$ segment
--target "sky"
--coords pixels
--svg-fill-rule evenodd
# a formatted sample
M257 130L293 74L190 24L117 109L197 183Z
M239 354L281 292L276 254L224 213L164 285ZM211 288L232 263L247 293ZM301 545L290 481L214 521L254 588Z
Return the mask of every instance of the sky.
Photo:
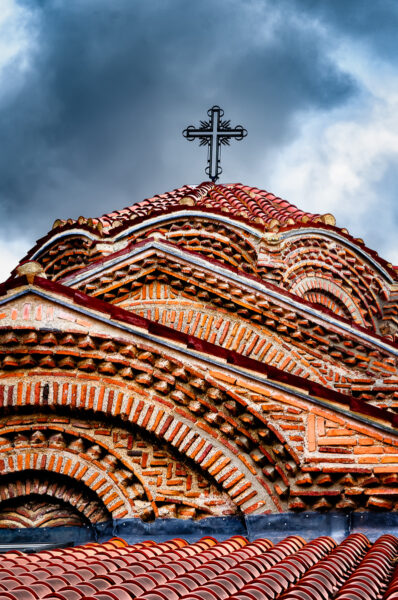
M97 216L181 186L205 181L206 150L195 142L187 142L180 133L189 124L197 125L212 105L220 105L233 126L241 123L248 131L248 137L222 150L222 183L239 182L271 191L308 211L334 214L339 224L394 264L398 264L398 42L398 1L389 0L111 0L0 0L0 281L4 279L37 239L49 231L55 219Z

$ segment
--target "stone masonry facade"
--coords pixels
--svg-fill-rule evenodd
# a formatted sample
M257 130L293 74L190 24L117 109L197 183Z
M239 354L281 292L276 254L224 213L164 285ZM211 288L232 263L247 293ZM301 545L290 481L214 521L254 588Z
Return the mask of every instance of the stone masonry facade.
M355 511L398 510L398 353L396 316L397 270L345 230L337 227L332 215L311 215L264 191L239 184L221 185L206 183L169 192L96 219L57 221L52 231L35 245L0 289L0 528L95 524L121 518L163 518L200 519L204 517L300 511Z

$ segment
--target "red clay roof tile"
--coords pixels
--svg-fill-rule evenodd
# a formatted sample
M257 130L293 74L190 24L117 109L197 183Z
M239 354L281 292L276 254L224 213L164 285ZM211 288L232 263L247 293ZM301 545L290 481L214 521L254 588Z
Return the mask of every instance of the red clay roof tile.
M268 539L260 539L250 542L242 536L235 536L221 542L207 536L192 544L178 538L163 543L145 542L129 545L118 537L101 544L90 543L82 546L45 551L30 555L9 551L0 558L0 598L14 600L35 600L43 598L65 600L129 600L137 598L141 600L325 600L333 598L340 600L377 600L385 593L385 600L397 599L398 581L398 569L394 567L398 554L398 539L391 535L383 535L373 545L362 533L353 533L338 545L331 537L319 537L307 543L300 536L290 536L274 545Z
M215 184L208 181L195 186L187 185L164 194L160 194L129 206L125 208L107 213L98 219L93 219L94 224L100 222L103 226L105 231L115 225L115 222L123 223L147 216L154 211L166 211L171 208L186 204L193 207L219 209L227 211L232 216L242 217L247 220L257 222L259 218L264 224L269 225L276 220L281 225L291 225L301 223L310 223L322 221L330 222L319 214L314 214L303 211L286 201L266 191L253 187L245 186L239 183L233 184Z

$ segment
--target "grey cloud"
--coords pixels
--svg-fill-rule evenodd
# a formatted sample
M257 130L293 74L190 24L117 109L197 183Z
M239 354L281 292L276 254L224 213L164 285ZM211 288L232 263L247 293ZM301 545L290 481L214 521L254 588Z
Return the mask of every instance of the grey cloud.
M335 34L359 39L382 59L392 63L396 62L398 54L397 34L398 28L398 3L394 0L281 0L284 4L304 14L312 20L318 19L329 28L335 30Z
M207 108L216 102L224 107L228 118L247 127L250 135L245 141L228 149L224 160L225 178L259 185L265 176L260 170L265 157L271 170L273 157L297 135L296 117L306 110L326 111L347 101L356 93L356 85L349 75L338 70L329 56L330 41L310 19L302 19L300 11L290 6L269 1L214 0L152 0L144 3L137 0L41 1L23 2L32 13L32 35L38 39L23 84L8 102L0 101L0 135L3 151L0 158L0 199L1 223L7 222L7 232L35 237L43 235L56 217L94 216L184 184L204 180L205 151L182 139L181 129L205 117ZM258 170L257 181L247 179Z

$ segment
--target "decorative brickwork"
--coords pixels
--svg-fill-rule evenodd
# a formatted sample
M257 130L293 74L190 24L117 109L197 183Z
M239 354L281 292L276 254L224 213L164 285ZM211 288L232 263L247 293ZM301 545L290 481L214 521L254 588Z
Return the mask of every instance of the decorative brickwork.
M269 193L239 185L220 186L209 183L184 188L98 219L62 222L32 250L0 292L0 523L25 518L27 522L95 522L128 517L151 519L162 517L196 518L265 512L398 509L398 346L395 342L394 306L397 282L394 269L358 240L335 226L332 216L308 215ZM37 497L35 481L49 505L43 512ZM66 498L62 493L67 481L72 494ZM88 513L79 508L85 497Z
M29 498L21 500L14 497L12 499L1 504L0 513L0 529L10 529L38 527L50 527L65 526L69 527L78 526L82 526L83 522L78 512L73 509L69 502L66 506L61 502L54 501L51 497L47 498L44 491L40 490L39 496L34 499Z
M0 489L0 527L29 527L36 526L41 527L61 525L78 525L100 523L111 519L111 514L95 493L89 491L78 481L74 478L48 472L44 469L19 470L14 473L10 472L10 464L8 464L10 474L4 475ZM16 438L27 437L17 433Z

